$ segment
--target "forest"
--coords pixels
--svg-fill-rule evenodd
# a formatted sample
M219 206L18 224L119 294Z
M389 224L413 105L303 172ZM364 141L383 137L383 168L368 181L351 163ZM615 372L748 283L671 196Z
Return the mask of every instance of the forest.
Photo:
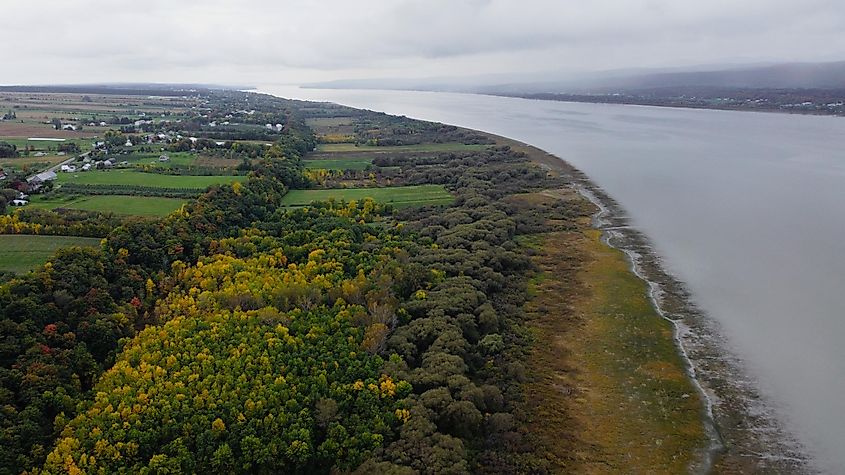
M284 123L284 130L267 150L244 149L257 157L245 182L213 186L165 218L136 218L78 211L21 210L0 218L2 233L76 235L103 238L99 248L66 248L31 273L5 277L0 289L0 412L0 474L109 473L545 473L551 462L536 452L531 433L520 422L521 386L527 379L524 357L532 339L525 326L524 306L534 266L520 237L548 230L550 217L566 228L585 212L577 203L563 201L551 206L529 206L511 199L515 195L561 186L562 182L518 152L456 128L326 104L313 104L239 92L202 91L197 99L211 108L210 117L245 105ZM397 207L370 199L326 201L288 208L282 201L288 190L326 187L302 163L320 139L307 121L341 116L354 118L354 140L388 152L391 146L426 143L487 144L482 149L379 156L366 178L348 170L344 183L440 184L455 197L451 204Z

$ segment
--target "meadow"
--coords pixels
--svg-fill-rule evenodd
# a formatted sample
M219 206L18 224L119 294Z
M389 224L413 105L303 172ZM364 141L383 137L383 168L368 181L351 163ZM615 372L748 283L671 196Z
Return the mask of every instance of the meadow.
M349 201L370 198L382 203L389 203L399 207L408 206L416 206L442 204L450 204L454 198L442 185L417 185L408 186L380 188L317 189L313 190L291 190L282 198L282 203L288 206L305 206L314 201L339 200Z
M0 235L0 271L6 271L20 274L28 271L47 261L58 248L77 246L98 247L100 243L100 238L90 238L63 236L15 235Z
M98 212L110 212L115 214L151 217L165 216L178 209L188 201L184 199L157 197L102 195L95 196L82 196L66 198L44 198L40 196L35 196L29 206L37 208L52 209L62 208L75 209Z

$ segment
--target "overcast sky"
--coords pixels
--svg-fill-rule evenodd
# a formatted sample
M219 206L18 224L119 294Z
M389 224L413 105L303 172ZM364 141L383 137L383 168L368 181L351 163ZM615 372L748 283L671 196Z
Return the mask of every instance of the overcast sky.
M522 71L587 71L641 67L660 67L749 62L845 60L845 0L394 0L372 1L338 0L142 0L0 0L2 35L0 42L0 84L40 84L117 81L128 82L193 82L231 84L291 83L351 78L424 77L473 75Z

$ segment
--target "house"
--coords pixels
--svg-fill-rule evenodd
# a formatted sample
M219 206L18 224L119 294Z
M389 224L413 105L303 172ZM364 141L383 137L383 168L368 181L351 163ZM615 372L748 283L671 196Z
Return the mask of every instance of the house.
M161 155L159 158L159 162L166 162L170 160L169 156L167 155Z
M127 147L129 147L133 146L133 144L130 139L127 139L127 140L124 145Z
M87 163L82 166L81 171L89 171L91 168L91 164L89 163Z
M108 126L107 125L107 123L103 121L102 121L98 124L102 127Z
M17 199L13 199L10 204L13 206L24 206L28 204L28 202L27 200Z
M47 155L45 152L36 152L34 155L34 157L43 157Z
M24 200L28 200L29 197L30 196L22 192L18 192L17 199Z
M3 169L0 169L0 181L4 180L8 177L7 176Z
M71 168L70 166L65 164L66 165L61 165L60 170L63 172L69 172Z
M114 166L114 162L110 159L103 161L102 164L104 168L110 168Z
M74 125L70 124L66 124L62 126L62 130L66 130L75 131L77 130L77 127Z

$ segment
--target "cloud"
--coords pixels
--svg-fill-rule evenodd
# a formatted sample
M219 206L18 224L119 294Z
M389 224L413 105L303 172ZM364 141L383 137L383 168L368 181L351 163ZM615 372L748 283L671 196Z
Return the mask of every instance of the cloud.
M833 59L845 58L845 2L834 0L616 0L425 0L359 1L258 0L98 1L8 0L3 5L4 40L0 46L0 58L5 66L0 73L0 83L117 80L231 82L257 81L266 77L295 80L332 79L340 75L375 76L394 74L409 76L478 74L514 70L582 70L716 62L740 59L760 60Z

